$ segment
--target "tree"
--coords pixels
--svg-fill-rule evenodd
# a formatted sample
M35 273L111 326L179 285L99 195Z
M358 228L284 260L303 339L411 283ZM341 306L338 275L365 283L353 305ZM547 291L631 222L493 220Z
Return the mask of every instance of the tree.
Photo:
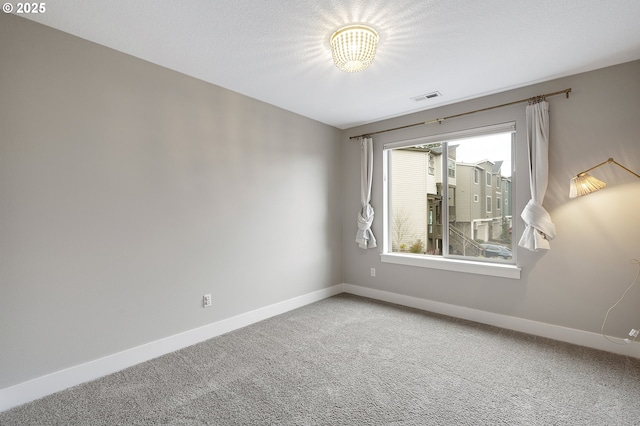
M394 210L392 218L393 246L393 251L398 251L405 242L413 236L412 228L413 224L409 214L404 206Z
M511 228L507 219L503 217L502 224L501 241L505 243L511 243Z

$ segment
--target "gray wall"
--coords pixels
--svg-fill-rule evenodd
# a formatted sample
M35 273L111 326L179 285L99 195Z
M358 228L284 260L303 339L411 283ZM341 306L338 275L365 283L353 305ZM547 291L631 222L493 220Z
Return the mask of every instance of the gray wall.
M0 389L24 381L251 310L343 282L598 333L606 309L615 302L637 272L628 260L640 257L640 227L636 219L640 204L640 182L610 165L593 173L610 184L606 191L569 201L568 181L574 174L612 156L636 171L640 168L640 62L635 62L342 131L11 15L0 14L0 363ZM545 204L559 230L550 253L517 252L523 279L511 280L380 263L379 249L363 251L354 242L359 201L359 147L348 136L445 116L567 88L574 88L570 99L551 98L550 184ZM529 199L524 130L524 106L520 105L375 137L376 162L373 203L378 215L373 229L382 243L381 145L385 142L514 120L518 127L516 216ZM621 335L640 324L637 290L612 314L610 331ZM213 308L200 308L202 294L213 293ZM522 232L522 220L516 220L516 232ZM371 266L378 270L375 278L368 276Z
M637 273L637 266L630 263L631 258L640 258L640 180L614 166L608 165L594 171L593 175L609 183L606 190L573 200L568 198L570 177L612 156L636 172L640 172L640 60L625 64L556 80L448 106L350 129L344 134L344 277L346 283L592 332L598 333L607 309L618 299ZM522 268L522 279L514 280L382 263L379 249L364 251L354 243L356 215L359 209L359 147L357 142L348 140L349 136L435 119L569 88L573 89L569 100L561 96L550 98L550 184L544 204L557 227L557 235L549 252L534 253L518 248L518 263ZM523 223L519 216L530 197L527 167L524 103L434 124L374 136L375 158L372 204L376 212L374 233L382 244L382 143L515 120L517 124L516 200L514 214L517 218L515 230L521 236ZM624 337L630 328L640 326L640 284L611 315L607 332ZM376 277L370 277L370 267L376 267Z
M33 378L342 282L341 132L337 129L11 15L0 15L0 389ZM200 300L205 292L213 295L213 308L202 309Z

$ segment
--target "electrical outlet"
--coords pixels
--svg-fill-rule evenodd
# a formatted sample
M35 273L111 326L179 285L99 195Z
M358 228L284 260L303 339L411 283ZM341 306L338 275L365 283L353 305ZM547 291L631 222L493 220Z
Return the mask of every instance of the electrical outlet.
M205 294L203 297L203 307L210 307L212 304L211 294Z
M371 268L370 273L371 273L371 277L375 277L376 276L376 272L375 268Z
M639 330L633 329L631 329L630 333L629 331L629 336L633 337L637 337L639 334L640 333Z

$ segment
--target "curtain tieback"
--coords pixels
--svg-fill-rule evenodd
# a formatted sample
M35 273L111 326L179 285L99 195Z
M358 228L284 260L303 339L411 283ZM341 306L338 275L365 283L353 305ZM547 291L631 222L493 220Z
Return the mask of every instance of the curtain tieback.
M556 234L556 230L549 214L541 204L533 200L530 200L524 209L521 215L526 224L534 228L545 235L545 239L550 240L554 239Z
M358 215L357 225L360 230L366 230L370 228L374 219L374 211L371 205L367 204L361 211Z

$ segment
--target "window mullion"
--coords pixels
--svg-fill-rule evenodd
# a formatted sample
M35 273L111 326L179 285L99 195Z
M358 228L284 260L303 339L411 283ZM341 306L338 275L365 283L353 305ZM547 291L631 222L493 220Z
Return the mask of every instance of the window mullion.
M441 204L442 212L442 257L449 257L449 204L448 199L449 187L448 183L449 175L448 171L449 163L449 142L443 142L442 169L442 192L441 196L442 198Z

